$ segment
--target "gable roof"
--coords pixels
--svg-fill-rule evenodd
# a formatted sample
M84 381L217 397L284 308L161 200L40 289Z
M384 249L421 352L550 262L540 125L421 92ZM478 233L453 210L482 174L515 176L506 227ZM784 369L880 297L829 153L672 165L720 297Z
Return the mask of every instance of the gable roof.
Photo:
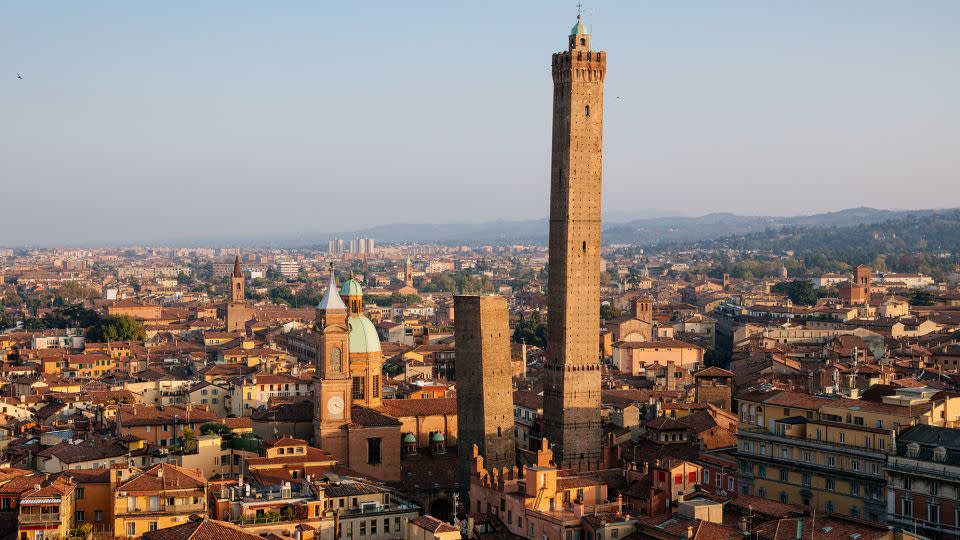
M259 536L251 533L239 527L226 522L208 519L199 519L183 524L144 533L141 537L147 540L264 540Z

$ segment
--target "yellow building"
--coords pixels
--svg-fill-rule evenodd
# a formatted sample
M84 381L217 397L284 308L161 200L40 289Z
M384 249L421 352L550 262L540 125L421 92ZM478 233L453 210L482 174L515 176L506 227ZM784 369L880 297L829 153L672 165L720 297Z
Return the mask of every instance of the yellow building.
M114 535L135 537L147 532L186 523L192 514L207 516L206 478L198 471L164 463L155 465L119 484L114 490Z
M73 521L75 485L70 478L60 477L50 481L36 484L35 489L24 492L19 500L18 532L17 537L21 540L36 540L53 537L65 538L69 532Z
M886 520L886 483L884 472L887 456L895 451L895 436L911 425L944 423L948 412L953 413L960 401L947 398L933 399L934 391L927 389L899 389L896 394L876 401L843 397L828 398L784 391L751 392L737 396L740 419L737 453L741 492L791 504L802 504L826 511L878 522Z

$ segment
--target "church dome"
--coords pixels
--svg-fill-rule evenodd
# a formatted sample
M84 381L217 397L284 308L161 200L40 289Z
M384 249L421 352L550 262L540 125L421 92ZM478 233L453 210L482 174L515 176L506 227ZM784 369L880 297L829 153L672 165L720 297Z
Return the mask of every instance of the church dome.
M345 281L341 288L340 293L341 297L350 296L363 296L363 290L361 284L355 279L352 278L346 281Z
M349 333L349 349L350 353L358 353L381 352L380 340L374 324L366 317L362 315L351 315L349 319L350 332Z
M570 36L585 34L590 34L585 24L581 20L579 16L576 25L572 28Z
M407 443L415 443L417 442L416 438L413 434L408 432L403 436L402 441L402 442Z
M445 440L444 436L439 432L435 432L431 437L431 442L437 443L440 442L444 442Z

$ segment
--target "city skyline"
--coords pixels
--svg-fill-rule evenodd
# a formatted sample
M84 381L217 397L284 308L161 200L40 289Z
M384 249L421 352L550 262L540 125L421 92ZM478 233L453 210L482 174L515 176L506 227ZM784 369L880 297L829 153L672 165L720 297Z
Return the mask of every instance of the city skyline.
M0 219L9 244L129 243L277 233L331 234L362 229L365 225L410 222L408 206L430 201L430 223L546 218L549 117L549 68L542 56L564 44L557 38L574 20L575 6L539 3L505 7L377 4L376 9L296 4L281 14L250 6L167 6L163 9L107 3L50 11L34 5L5 6L0 29L6 77L0 87L0 99L10 105L6 128L0 136L0 171L10 198L43 200L42 209L13 205ZM599 31L597 46L621 51L608 87L605 209L622 214L645 208L683 216L726 211L749 215L798 215L851 207L910 208L960 206L960 197L952 186L960 165L948 142L956 139L960 113L951 99L960 85L954 70L960 51L949 25L960 8L944 1L909 7L883 1L864 6L817 2L787 7L745 2L719 7L702 2L690 8L598 2L585 6L585 20ZM223 207L251 219L222 220ZM662 186L685 186L681 198ZM398 53L412 61L382 62Z

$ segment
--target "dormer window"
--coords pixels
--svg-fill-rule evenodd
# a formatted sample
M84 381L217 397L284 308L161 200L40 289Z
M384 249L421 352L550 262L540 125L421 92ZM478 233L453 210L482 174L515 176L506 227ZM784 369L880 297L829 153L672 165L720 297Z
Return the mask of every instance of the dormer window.
M907 453L908 457L918 457L920 450L920 446L916 443L909 443L907 446Z
M939 446L933 449L933 461L940 463L945 462L946 458L947 452L946 448L942 446Z

